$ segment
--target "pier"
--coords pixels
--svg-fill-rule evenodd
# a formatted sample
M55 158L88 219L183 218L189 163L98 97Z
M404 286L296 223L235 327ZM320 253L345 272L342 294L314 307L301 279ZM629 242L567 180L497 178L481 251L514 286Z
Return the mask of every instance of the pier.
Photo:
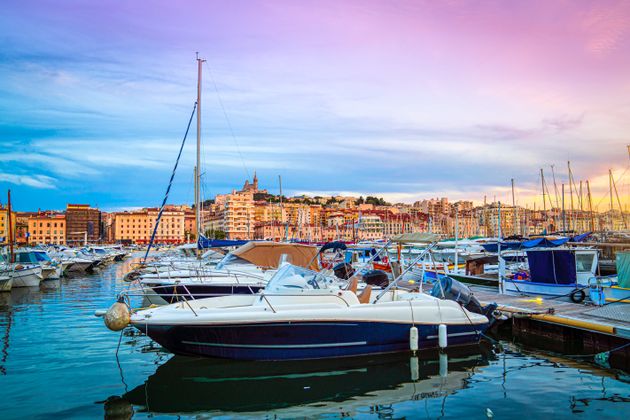
M630 367L630 305L622 303L613 303L602 306L572 303L548 298L507 295L479 287L472 286L472 290L481 303L486 304L494 302L499 305L498 309L509 318L500 328L510 329L513 337L526 344L530 344L566 355L595 355L610 352L608 356L603 356L610 365L628 371Z

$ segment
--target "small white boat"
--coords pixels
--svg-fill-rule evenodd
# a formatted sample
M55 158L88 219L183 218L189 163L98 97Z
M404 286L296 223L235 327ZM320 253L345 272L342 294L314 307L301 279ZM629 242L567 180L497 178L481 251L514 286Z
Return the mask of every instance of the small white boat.
M41 266L37 265L30 265L14 264L9 267L8 274L12 280L12 288L29 287L38 287L43 279Z

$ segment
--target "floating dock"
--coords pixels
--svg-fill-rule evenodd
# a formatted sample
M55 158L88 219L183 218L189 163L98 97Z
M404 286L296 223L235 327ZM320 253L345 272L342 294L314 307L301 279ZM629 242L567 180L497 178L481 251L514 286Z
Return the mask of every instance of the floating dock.
M600 306L589 304L580 304L549 298L506 295L481 287L469 286L481 304L498 303L498 309L509 318L502 324L501 329L511 329L511 335L520 342L553 351L565 355L587 356L598 357L598 362L610 363L610 366L630 371L630 304L622 303L613 303Z

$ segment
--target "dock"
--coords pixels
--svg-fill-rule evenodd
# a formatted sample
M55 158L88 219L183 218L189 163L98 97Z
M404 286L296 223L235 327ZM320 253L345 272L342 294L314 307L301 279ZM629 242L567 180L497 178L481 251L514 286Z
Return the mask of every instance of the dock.
M499 310L509 319L500 326L501 331L511 333L513 338L526 345L531 345L565 355L600 357L598 361L626 371L630 370L630 304L622 303L614 303L601 306L590 304L578 304L551 298L545 298L534 296L518 296L502 294L484 287L469 286L478 300L483 304L497 303Z

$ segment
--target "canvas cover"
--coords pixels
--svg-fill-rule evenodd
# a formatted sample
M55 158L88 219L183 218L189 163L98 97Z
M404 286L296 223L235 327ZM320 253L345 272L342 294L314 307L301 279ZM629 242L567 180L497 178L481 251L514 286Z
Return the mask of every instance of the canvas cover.
M397 243L428 243L435 242L439 240L439 235L428 233L416 232L418 233L405 233L397 235L392 237L391 241Z
M575 253L571 250L545 250L543 251L527 251L527 256L529 265L531 281L533 282L555 284L574 284L577 280Z
M618 276L618 286L625 288L630 288L630 251L618 251L616 254L616 264Z
M308 245L272 242L249 242L231 253L260 267L273 268L277 268L283 254L288 255L288 262L298 266L318 270L318 265L316 257L318 253L317 247Z

